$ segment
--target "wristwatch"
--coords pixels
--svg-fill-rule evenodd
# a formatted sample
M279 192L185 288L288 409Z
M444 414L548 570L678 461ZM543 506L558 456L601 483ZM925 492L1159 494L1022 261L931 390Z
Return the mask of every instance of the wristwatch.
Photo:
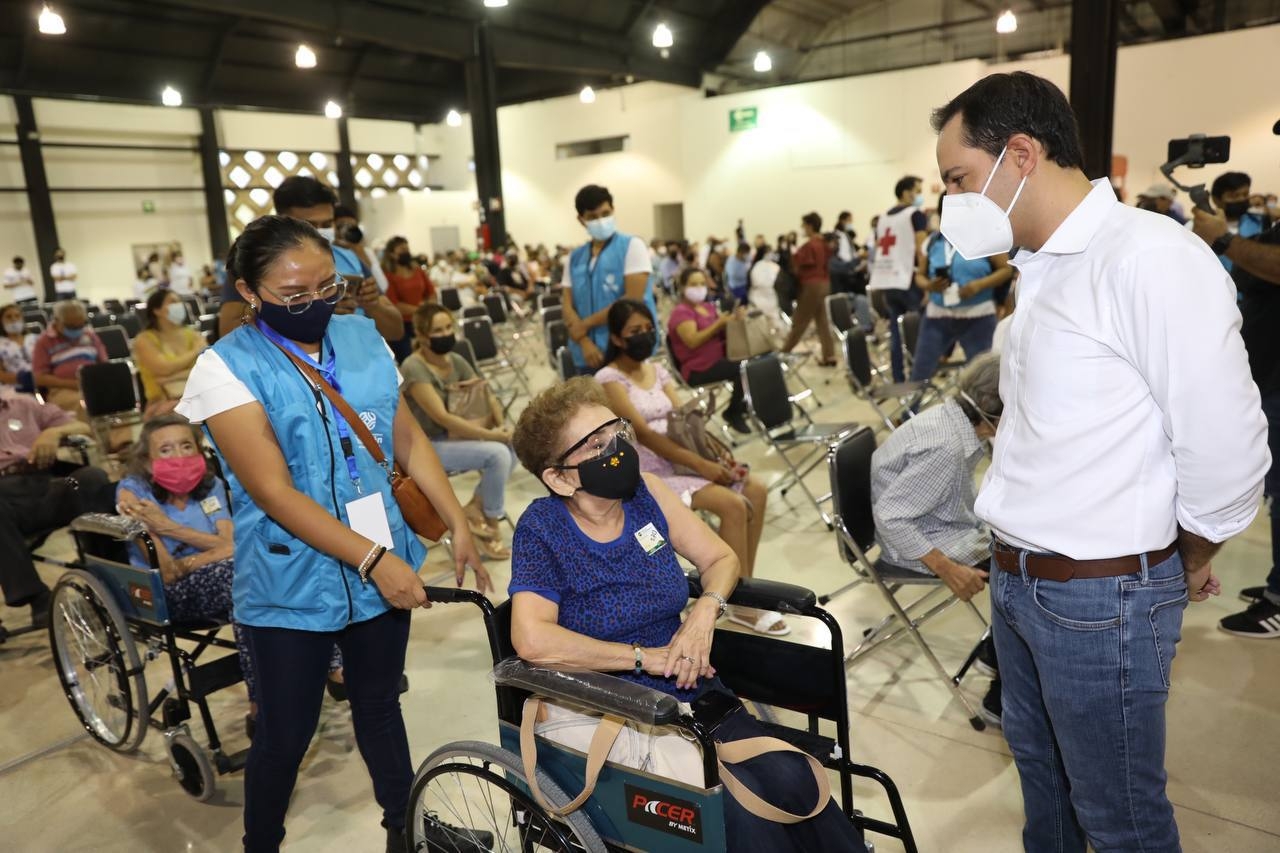
M718 604L718 617L723 616L727 608L728 604L725 598L719 594L713 591L705 591L701 597L714 599Z
M1231 242L1235 239L1236 234L1228 232L1211 242L1211 248L1216 255L1221 256L1227 252Z

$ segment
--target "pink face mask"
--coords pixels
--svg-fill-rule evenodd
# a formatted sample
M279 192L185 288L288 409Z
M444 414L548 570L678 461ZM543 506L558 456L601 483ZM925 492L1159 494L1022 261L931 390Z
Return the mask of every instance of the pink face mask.
M207 465L205 456L198 454L193 456L157 458L152 461L152 476L156 484L176 495L185 495L190 493L203 479L207 471Z

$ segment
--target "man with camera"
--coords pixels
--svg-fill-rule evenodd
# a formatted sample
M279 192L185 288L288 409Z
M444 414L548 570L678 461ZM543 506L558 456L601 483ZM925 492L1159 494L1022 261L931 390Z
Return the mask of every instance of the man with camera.
M946 192L940 230L963 256L974 259L1022 247L1010 261L1020 272L1019 302L1001 359L1000 391L1004 406L991 463L974 510L992 528L991 621L1003 680L1003 727L1021 778L1025 815L1023 846L1030 851L1178 851L1179 835L1165 787L1165 712L1184 605L1221 592L1210 561L1222 542L1244 530L1255 516L1267 465L1266 426L1240 337L1234 289L1212 254L1169 218L1122 205L1107 180L1088 181L1074 116L1063 93L1045 79L1021 72L987 76L934 113L939 168Z
M1280 637L1280 463L1280 359L1280 224L1274 224L1253 238L1244 237L1243 230L1231 228L1229 215L1218 194L1214 199L1217 209L1212 214L1197 207L1193 212L1194 231L1226 262L1231 262L1231 274L1240 294L1239 305L1243 320L1241 332L1248 354L1253 378L1261 393L1262 407L1268 423L1268 442L1273 462L1265 480L1265 492L1271 497L1270 514L1272 565L1264 585L1245 588L1239 595L1250 605L1243 611L1223 618L1218 624L1223 631L1248 638L1270 639ZM1272 129L1280 135L1280 121Z

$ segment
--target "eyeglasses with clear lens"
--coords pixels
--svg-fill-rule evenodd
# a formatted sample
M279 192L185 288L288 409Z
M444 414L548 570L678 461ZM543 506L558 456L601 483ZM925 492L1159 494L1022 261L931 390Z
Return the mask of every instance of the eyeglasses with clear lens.
M575 468L615 452L619 439L635 444L634 430L629 420L621 417L606 422L585 436L560 455L556 469ZM571 464L566 464L567 459L576 455L579 460Z
M290 314L301 314L318 301L332 306L342 299L350 286L350 280L341 275L335 275L333 279L314 290L295 294L288 296L281 296L263 284L263 288L281 302Z

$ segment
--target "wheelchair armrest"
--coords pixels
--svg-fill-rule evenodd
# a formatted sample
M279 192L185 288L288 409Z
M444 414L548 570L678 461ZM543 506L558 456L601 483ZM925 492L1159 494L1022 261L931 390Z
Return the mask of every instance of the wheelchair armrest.
M728 600L729 605L743 606L788 613L803 613L816 605L817 597L813 591L800 586L773 581L753 578L742 578ZM696 598L702 595L700 579L695 571L686 575L690 590L690 597Z
M131 541L147 533L146 526L139 521L125 516L101 513L85 513L72 520L69 528L74 532L78 532L104 535L120 541Z
M536 667L516 657L504 659L494 668L492 674L497 685L519 688L548 698L561 700L620 717L633 722L650 725L669 725L676 722L680 714L678 702L673 696L605 673L590 671L560 671Z

